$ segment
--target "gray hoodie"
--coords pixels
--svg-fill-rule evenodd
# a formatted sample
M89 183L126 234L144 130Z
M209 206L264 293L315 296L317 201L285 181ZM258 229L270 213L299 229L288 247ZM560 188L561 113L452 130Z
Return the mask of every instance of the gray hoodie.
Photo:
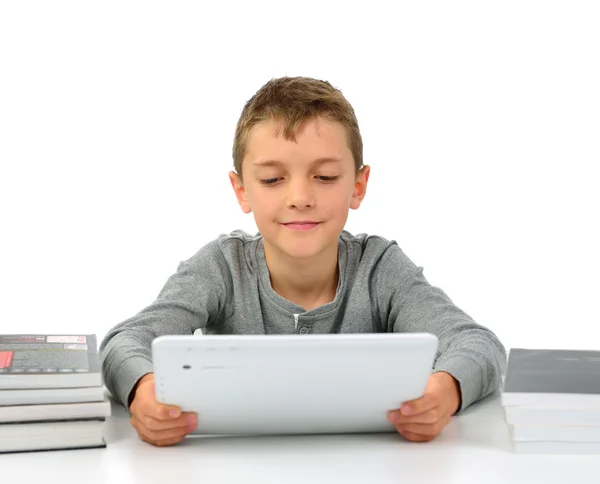
M151 346L154 337L170 334L193 334L196 330L218 334L294 334L329 333L408 332L426 332L435 334L439 340L439 347L433 370L448 372L459 382L461 394L460 412L476 401L490 394L499 387L506 367L507 356L505 348L493 332L477 323L453 303L442 290L428 283L421 267L417 267L403 252L396 243L379 236L342 232L338 240L339 281L335 299L327 304L307 311L279 295L272 289L261 234L253 235L238 230L220 236L200 249L195 255L180 263L177 270L166 282L155 301L137 314L113 327L101 342L100 355L105 383L110 392L124 405L128 407L132 389L143 375L152 371Z

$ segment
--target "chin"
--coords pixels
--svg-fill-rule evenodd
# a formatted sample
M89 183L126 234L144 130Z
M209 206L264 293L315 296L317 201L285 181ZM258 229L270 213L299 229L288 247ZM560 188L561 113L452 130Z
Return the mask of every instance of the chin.
M321 251L314 248L292 248L288 250L284 249L283 251L290 257L300 260L304 260L313 258L318 255Z
M332 228L322 222L320 226L314 231L302 232L304 231L293 232L278 223L274 231L272 226L270 230L260 231L265 242L277 251L286 254L287 256L299 259L305 259L317 256L334 244L337 250L337 244L339 233L329 233Z
M274 245L278 250L286 254L290 257L301 260L302 259L308 259L313 258L324 252L331 244L321 239L311 240L307 239L302 241L291 241L287 240L279 241Z

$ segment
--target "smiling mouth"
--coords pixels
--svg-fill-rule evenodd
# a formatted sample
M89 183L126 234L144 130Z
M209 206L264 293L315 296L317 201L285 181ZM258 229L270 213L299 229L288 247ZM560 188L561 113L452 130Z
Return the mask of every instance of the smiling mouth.
M283 225L288 228L294 230L308 230L312 229L316 227L321 223L319 222L293 222L289 223L284 223Z

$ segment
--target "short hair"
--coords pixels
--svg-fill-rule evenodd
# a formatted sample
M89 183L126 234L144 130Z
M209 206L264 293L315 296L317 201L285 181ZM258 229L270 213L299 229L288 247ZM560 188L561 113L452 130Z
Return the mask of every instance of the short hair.
M363 143L354 109L339 90L326 81L305 77L281 77L269 81L254 94L245 104L236 127L232 152L235 172L242 178L242 162L246 152L249 136L253 127L265 121L272 120L281 124L285 139L295 141L295 133L303 122L321 116L326 120L339 122L345 130L349 149L353 156L356 174L363 167Z

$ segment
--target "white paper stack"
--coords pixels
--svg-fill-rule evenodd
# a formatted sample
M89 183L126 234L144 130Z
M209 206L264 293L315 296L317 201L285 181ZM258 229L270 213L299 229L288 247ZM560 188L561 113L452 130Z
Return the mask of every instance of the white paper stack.
M506 422L509 426L515 452L532 453L576 454L593 454L600 453L600 351L587 350L545 349L534 349L512 348L509 353L507 370L501 396Z

